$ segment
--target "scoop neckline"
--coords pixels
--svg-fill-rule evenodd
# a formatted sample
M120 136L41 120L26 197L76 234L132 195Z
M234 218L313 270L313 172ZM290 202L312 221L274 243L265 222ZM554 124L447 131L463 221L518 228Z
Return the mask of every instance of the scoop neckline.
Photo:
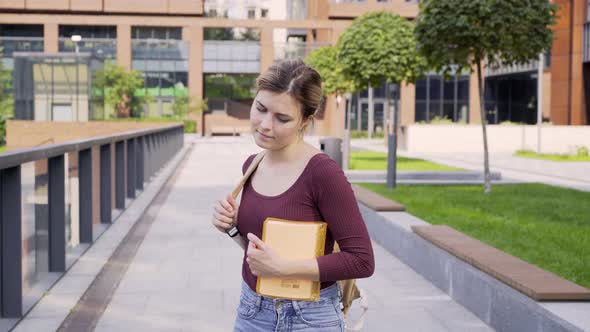
M276 199L280 198L288 193L301 181L304 176L304 175L312 162L317 156L322 155L325 153L321 152L312 156L307 163L301 173L291 186L281 193L277 195L271 196L265 195L260 193L256 190L252 184L252 177L248 178L249 186L250 188L255 195L263 199L270 199L268 200Z

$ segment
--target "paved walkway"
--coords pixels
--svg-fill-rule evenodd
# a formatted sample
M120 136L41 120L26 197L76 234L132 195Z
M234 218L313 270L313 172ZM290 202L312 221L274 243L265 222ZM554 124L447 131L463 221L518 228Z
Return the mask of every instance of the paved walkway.
M241 163L248 155L258 150L249 137L243 138L229 138L199 139L164 204L96 328L97 331L231 331L238 301L241 278L241 252L233 242L210 225L213 202L228 193L241 176ZM488 326L375 243L376 271L373 277L358 282L368 293L370 308L364 331L492 331Z
M590 162L559 162L542 160L529 158L515 157L509 154L490 154L490 165L491 171L501 172L503 178L529 182L538 182L585 191L590 191ZM447 165L472 170L483 171L483 153L450 154L444 153L411 153L404 151L397 152L403 156L420 158ZM355 149L362 149L386 152L387 149L382 140L353 140L351 146Z

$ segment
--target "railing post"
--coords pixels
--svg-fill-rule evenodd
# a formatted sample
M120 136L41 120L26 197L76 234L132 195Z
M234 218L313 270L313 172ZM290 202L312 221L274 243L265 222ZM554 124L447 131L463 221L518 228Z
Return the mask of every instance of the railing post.
M115 143L115 208L122 210L125 208L125 173L125 165L124 161L125 155L124 151L125 145L125 141L120 141Z
M65 208L65 174L64 155L49 158L48 163L48 192L49 226L49 246L49 272L65 272Z
M136 178L137 183L136 184L138 189L143 191L144 187L144 183L145 175L144 177L145 150L144 137L137 137L136 152L137 157L136 160L136 167L137 171Z
M0 298L1 316L5 318L20 318L22 314L22 233L21 178L21 167L18 166L0 170L0 272Z
M145 159L144 157L145 164L144 166L145 172L145 182L149 182L149 180L152 174L151 172L152 166L152 135L150 134L145 136Z
M136 196L136 151L135 153L136 147L136 139L132 138L132 139L127 140L127 197L134 199Z
M155 149L156 161L155 165L154 174L160 170L162 157L161 155L162 151L161 144L161 135L162 134L158 133L155 136Z
M179 151L184 145L184 130L182 127L180 130Z
M100 147L100 167L101 165L100 174L100 202L101 210L100 214L101 218L101 223L107 224L111 223L112 219L111 192L111 144L107 143Z
M92 223L93 216L92 171L92 148L86 149L78 152L79 178L79 208L80 230L80 243L93 243L93 221Z

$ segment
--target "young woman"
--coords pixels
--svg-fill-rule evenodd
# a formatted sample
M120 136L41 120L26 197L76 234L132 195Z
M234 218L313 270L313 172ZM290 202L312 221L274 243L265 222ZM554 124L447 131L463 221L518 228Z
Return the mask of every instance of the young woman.
M345 331L337 280L371 277L374 270L374 255L369 237L350 184L342 171L332 159L303 140L304 131L311 123L321 101L322 91L320 74L300 60L288 60L273 65L256 79L257 93L251 109L250 118L252 130L256 144L267 151L256 170L244 186L239 209L231 194L216 203L212 224L221 231L228 230L237 218L240 233L247 236L249 243L245 253L242 268L243 285L235 325L235 331ZM324 256L315 259L300 261L287 261L280 258L272 249L261 241L263 222L267 217L303 221L325 221L328 227ZM255 292L257 277L283 277L321 281L320 300L316 302L275 299L259 295ZM248 168L255 155L251 155L243 164L243 173ZM335 240L339 245L342 252L332 253Z

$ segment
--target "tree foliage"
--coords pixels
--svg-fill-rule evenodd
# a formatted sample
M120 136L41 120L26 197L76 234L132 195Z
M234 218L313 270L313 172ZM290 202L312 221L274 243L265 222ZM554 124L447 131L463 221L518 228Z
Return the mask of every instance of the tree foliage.
M134 92L144 87L144 80L141 76L141 72L135 70L127 71L123 67L108 61L105 65L104 69L97 71L96 86L104 92L105 102L113 107L117 113L117 117L128 117L139 114L146 103L150 101L150 97L138 95Z
M355 83L355 86L364 87L369 83L375 86L380 86L384 80L391 83L413 82L423 74L426 68L426 61L418 54L414 34L414 24L396 14L388 12L371 12L361 16L354 20L352 25L343 33L338 42L338 59L341 63L344 76Z
M308 54L305 60L306 63L318 71L322 78L324 93L328 95L333 94L341 95L347 92L355 91L352 81L347 80L344 76L342 66L337 57L338 51L336 47L332 46L324 46L313 51Z
M550 26L555 24L557 7L547 0L426 0L421 2L416 27L416 35L419 50L428 60L430 66L434 69L448 74L458 66L469 69L484 59L488 65L502 65L523 64L538 57L538 54L551 47L553 39L553 32Z
M195 114L200 115L204 111L208 110L208 106L206 101L202 99L194 97L190 97L186 95L176 97L174 104L172 105L172 109L175 116L183 120L187 115L191 114Z
M12 91L12 71L3 68L3 64L0 60L0 145L3 145L5 142L6 126L6 121L14 117L14 103Z

